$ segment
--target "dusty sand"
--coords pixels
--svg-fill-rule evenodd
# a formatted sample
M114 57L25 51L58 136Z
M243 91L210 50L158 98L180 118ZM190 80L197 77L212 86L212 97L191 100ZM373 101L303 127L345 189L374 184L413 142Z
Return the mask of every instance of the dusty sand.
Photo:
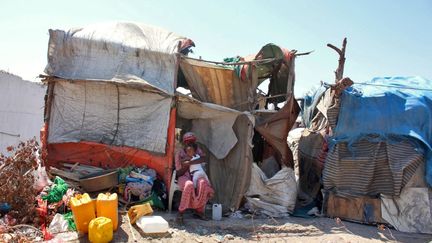
M380 230L377 226L365 225L343 221L339 224L335 219L325 218L317 218L307 219L292 217L282 219L254 218L233 219L224 217L222 221L204 221L194 218L189 214L184 215L184 225L176 224L176 213L154 213L165 218L169 222L170 228L168 234L148 236L142 233L137 226L133 226L133 233L136 238L136 242L226 242L230 241L235 242L257 241L270 242L372 242L432 242L432 235L400 233L393 229ZM135 242L133 237L126 217L122 213L121 224L114 237L114 242ZM81 241L87 241L84 237Z

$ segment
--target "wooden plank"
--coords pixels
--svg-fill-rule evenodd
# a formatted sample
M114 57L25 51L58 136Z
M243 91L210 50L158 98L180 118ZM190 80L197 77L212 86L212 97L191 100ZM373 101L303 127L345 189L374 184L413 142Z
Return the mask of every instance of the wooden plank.
M72 166L70 170L72 171L80 164L78 162L76 163Z
M105 169L93 166L85 165L81 165L78 163L73 164L67 163L63 163L61 164L63 167L70 168L71 171L84 171L99 172L104 170Z
M327 216L334 218L334 217L338 217L342 219L358 222L371 224L376 223L386 223L384 219L382 219L381 212L381 200L378 198L373 198L364 196L362 197L339 197L333 194L330 194L327 203Z
M68 172L52 167L51 167L49 172L52 174L57 175L61 177L62 177L75 181L79 182L80 180L80 176L78 174L70 172Z

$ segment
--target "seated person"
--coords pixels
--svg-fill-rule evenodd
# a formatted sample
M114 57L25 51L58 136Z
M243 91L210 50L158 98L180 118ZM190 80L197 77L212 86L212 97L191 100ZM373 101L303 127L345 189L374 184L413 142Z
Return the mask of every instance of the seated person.
M198 178L196 188L191 179L190 170L190 166L194 164L199 164L204 162L206 158L206 154L202 151L196 143L196 137L191 131L184 134L182 141L183 143L182 148L176 152L175 161L175 165L178 177L178 184L182 191L182 194L179 209L178 207L179 214L177 218L179 222L183 222L183 215L186 209L193 209L200 218L206 219L204 212L205 212L205 206L209 200L213 197L214 191L209 182L209 181L203 178ZM192 157L186 154L186 147L190 145L196 146L195 154L199 154L200 158L192 162Z
M195 189L197 187L197 183L199 178L203 178L207 180L209 183L209 180L202 166L203 163L194 164L194 161L196 161L200 159L200 155L196 153L197 148L197 144L190 144L192 145L187 145L185 149L188 156L191 157L191 163L189 167L189 172L192 178L192 181Z

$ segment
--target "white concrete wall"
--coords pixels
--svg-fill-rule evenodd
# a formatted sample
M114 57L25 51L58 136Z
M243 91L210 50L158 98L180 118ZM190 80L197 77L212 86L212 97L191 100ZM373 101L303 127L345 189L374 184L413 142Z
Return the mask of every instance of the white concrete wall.
M46 87L39 83L27 81L24 80L20 77L0 70L0 153L6 153L6 147L10 145L17 145L20 141L24 141L35 136L39 141L40 130L43 124L44 98Z

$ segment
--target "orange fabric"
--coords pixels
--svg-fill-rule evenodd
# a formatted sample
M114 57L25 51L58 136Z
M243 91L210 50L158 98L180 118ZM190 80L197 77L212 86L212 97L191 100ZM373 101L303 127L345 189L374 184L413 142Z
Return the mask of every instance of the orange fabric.
M107 145L94 142L86 142L86 141L75 143L65 143L47 144L47 133L49 124L45 124L41 131L41 136L42 148L47 149L46 160L47 166L55 166L62 162L77 163L91 165L106 168L116 168L131 165L141 166L146 165L150 168L154 169L164 180L169 191L170 182L173 166L175 139L174 141L176 118L176 108L171 109L169 125L167 133L167 145L165 154L156 154L135 148L124 146L120 147Z

